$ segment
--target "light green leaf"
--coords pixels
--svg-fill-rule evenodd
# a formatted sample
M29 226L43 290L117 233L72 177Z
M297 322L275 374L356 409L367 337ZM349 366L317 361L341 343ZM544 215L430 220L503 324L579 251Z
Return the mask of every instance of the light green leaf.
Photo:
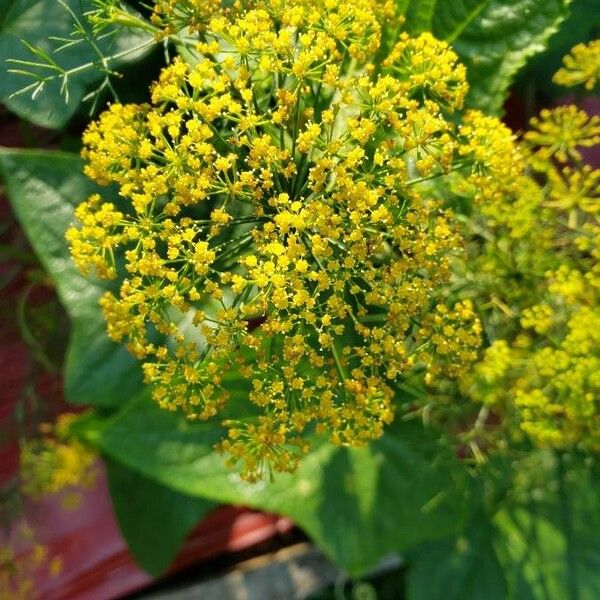
M212 449L223 433L219 427L211 423L191 424L177 414L169 413L142 396L123 410L102 433L98 444L106 455L158 482L182 493L221 502L246 505L291 516L329 557L353 574L358 575L373 567L381 556L391 551L400 551L417 542L445 535L457 528L462 519L466 498L462 468L450 451L443 451L424 431L420 424L396 423L382 440L364 449L337 449L328 444L322 443L302 461L296 474L278 474L274 483L247 484L225 466L222 457Z
M77 110L84 95L91 86L100 82L104 76L93 64L101 59L90 44L84 42L64 49L53 55L52 51L62 44L51 37L69 38L74 26L72 17L57 0L14 0L0 19L0 69L3 74L0 78L0 101L19 116L38 125L51 128L61 128ZM68 103L61 94L61 82L58 78L46 84L43 90L32 99L32 92L11 96L35 81L29 77L8 72L8 68L31 70L47 75L52 74L49 69L32 68L7 62L8 58L36 62L36 57L28 50L23 41L50 54L63 69L79 68L83 65L89 65L70 77ZM139 58L152 47L153 41L149 34L138 31L124 31L95 42L96 46L103 56L120 55L120 58L110 62L110 68L116 68ZM91 0L67 0L67 4L80 17L93 7Z
M508 88L517 72L523 67L528 59L544 49L546 42L566 17L570 0L492 0L465 29L455 41L454 47L467 67L470 86L468 105L492 114L500 114Z
M82 174L82 160L75 155L61 152L16 150L1 149L0 154L0 174L4 180L11 205L33 248L45 268L55 281L58 294L72 321L73 331L66 364L66 395L70 402L108 406L121 405L141 388L141 375L137 363L122 346L116 345L107 338L103 316L98 305L98 299L105 289L101 284L91 282L80 275L71 260L64 234L73 220L74 207L94 192L111 195L106 189L100 189Z
M565 545L563 535L559 529L541 515L534 517L529 510L521 508L510 510L502 510L495 518L497 542L499 552L510 586L510 597L515 599L528 598L535 600L558 597L568 598L563 584L559 593L555 584L562 579L565 565Z
M147 478L115 461L107 460L106 463L110 493L115 514L122 533L136 562L145 570L155 576L163 574L170 564L186 536L202 517L215 507L214 503L176 492Z

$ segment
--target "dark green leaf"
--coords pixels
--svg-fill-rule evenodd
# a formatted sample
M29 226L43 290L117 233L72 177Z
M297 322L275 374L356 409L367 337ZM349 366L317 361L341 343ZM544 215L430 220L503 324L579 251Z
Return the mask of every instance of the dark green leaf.
M5 18L14 5L16 4L17 0L4 0L4 2L0 7L0 27L2 27L3 22Z
M467 67L470 86L468 106L499 115L509 87L517 73L531 57L543 50L548 40L567 16L570 0L396 0L397 12L406 18L406 30L413 35L430 30L437 38L450 41Z
M404 15L406 20L406 30L412 34L416 34L426 31L432 31L437 38L453 41L485 7L491 0L455 0L451 2L435 0L397 0L396 5L398 13Z
M93 64L98 62L101 58L91 45L85 42L66 48L57 53L52 52L62 44L51 37L69 38L74 26L73 18L57 0L15 0L5 13L0 25L0 67L3 74L0 78L0 101L21 117L39 125L51 128L61 128L77 109L83 96L92 85L100 82L104 76ZM62 67L67 70L84 65L90 65L69 77L69 98L67 103L61 93L61 81L57 78L47 84L32 102L31 92L15 96L11 96L35 81L29 77L7 72L11 68L29 70L48 75L51 70L20 66L6 61L10 59L37 61L35 57L22 41L49 54ZM103 56L122 55L110 63L110 68L117 68L127 62L140 58L151 46L152 40L148 34L137 31L124 31L95 42L95 46ZM93 7L91 0L67 0L67 4L80 18Z
M223 433L214 424L191 424L176 414L165 412L143 396L121 412L104 431L99 443L105 454L151 478L180 492L221 502L247 505L287 515L294 519L333 560L355 575L372 568L381 556L391 551L400 551L415 543L444 535L456 529L462 519L466 498L462 469L450 451L444 452L423 430L420 424L397 423L382 440L365 449L337 449L328 444L321 444L304 459L296 473L278 475L274 483L247 484L223 464L223 458L212 449Z
M406 11L406 22L407 30L412 34L420 33L424 31L431 31L435 10L436 10L437 0L412 0Z
M107 338L103 316L98 305L98 300L105 288L82 277L72 263L64 235L73 218L74 206L94 192L108 194L107 190L98 188L82 174L83 162L75 155L57 152L12 150L2 149L0 153L0 173L5 181L7 193L14 211L40 260L56 283L58 294L72 321L73 332L67 358L66 375L66 393L69 400L76 403L112 406L126 402L141 387L141 375L137 363L122 346L116 345Z
M460 35L463 31L487 6L491 0L455 0L451 2L438 2L432 24L432 31L437 38L452 42Z
M455 42L455 48L467 67L470 86L468 105L490 113L499 115L509 86L517 72L523 67L528 59L543 49L550 36L557 31L558 27L568 14L568 6L571 0L491 0L478 16L465 28Z
M143 569L155 576L161 575L168 567L181 545L185 537L198 522L200 518L214 507L213 503L201 499L176 492L147 478L115 461L106 460L109 487L113 506L119 526L134 558Z
M570 15L564 22L557 33L550 39L547 50L530 60L521 72L515 84L522 97L530 97L532 93L539 93L544 96L560 96L566 93L566 89L553 83L552 78L554 74L562 65L563 58L576 44L589 41L598 36L600 25L600 18L590 20L590 16L598 12L598 0L573 0L570 9Z

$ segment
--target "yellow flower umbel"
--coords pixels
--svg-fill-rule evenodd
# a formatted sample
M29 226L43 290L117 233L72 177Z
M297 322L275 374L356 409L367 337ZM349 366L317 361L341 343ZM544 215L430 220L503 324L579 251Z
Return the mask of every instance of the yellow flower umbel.
M144 363L144 374L161 408L180 409L191 419L208 419L220 413L237 378L243 380L251 408L260 417L225 422L230 436L220 446L244 465L243 476L253 480L266 469L291 470L308 447L302 435L310 431L327 432L335 444L360 445L379 437L394 415L394 383L423 364L435 375L434 356L419 350L429 339L448 366L473 357L466 346L477 345L479 326L469 304L459 305L444 324L423 319L450 275L449 256L461 247L451 215L442 205L443 188L452 173L468 170L476 158L479 170L486 168L487 156L477 157L456 124L466 91L465 72L448 46L426 34L414 39L403 35L386 59L375 65L383 21L391 17L392 4L373 0L267 1L236 5L236 10L210 19L189 65L179 58L166 68L153 88L150 105L113 105L84 133L86 173L101 184L117 183L121 197L118 207L93 197L77 209L79 224L68 232L74 259L82 271L121 279L119 293L107 293L101 301L112 339L124 342ZM463 321L470 330L454 340Z

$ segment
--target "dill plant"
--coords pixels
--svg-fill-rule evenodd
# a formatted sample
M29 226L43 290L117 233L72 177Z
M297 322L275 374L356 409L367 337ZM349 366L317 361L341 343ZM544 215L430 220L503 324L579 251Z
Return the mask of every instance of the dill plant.
M450 278L449 257L462 249L454 218L429 183L448 185L455 175L487 171L486 161L476 161L475 132L461 125L461 110L467 90L465 70L450 47L427 33L412 38L403 32L384 58L378 55L383 22L393 17L393 4L366 1L346 5L339 2L263 2L211 14L185 11L190 29L200 31L193 61L175 60L161 72L148 105L112 105L84 134L86 173L101 184L116 183L125 202L121 208L93 197L76 210L80 224L67 233L75 261L83 272L122 279L119 294L106 293L102 301L110 337L126 344L144 363L144 374L157 402L166 410L182 409L192 420L215 417L228 402L227 375L237 373L250 383L249 402L259 410L257 419L227 421L228 437L220 445L252 480L268 468L291 471L307 448L306 431L326 432L335 445L361 445L382 435L384 425L395 417L394 384L416 369L457 374L474 358L481 326L469 300L446 307L439 293ZM182 15L180 2L158 4L155 22ZM189 315L192 333L182 330L175 315ZM477 113L467 113L464 123L477 120ZM152 331L172 340L155 341ZM434 309L436 319L425 318Z
M110 280L101 302L109 336L138 358L157 407L140 396L106 419L102 411L59 423L56 433L23 447L29 493L35 495L85 481L94 460L87 443L168 491L250 505L290 515L340 563L358 571L389 549L409 552L412 593L446 592L443 577L462 582L462 570L491 569L490 589L497 585L499 597L521 597L524 588L566 577L556 587L575 599L587 583L577 522L597 497L592 469L600 444L599 396L600 392L600 171L585 163L585 152L600 142L600 121L574 105L542 110L519 136L497 118L472 109L481 70L467 60L471 85L454 49L428 32L409 35L392 2L320 0L210 2L193 0L157 0L146 20L116 0L99 0L89 18L96 34L116 26L140 28L165 47L167 62L144 104L112 103L85 131L83 153L89 178L120 193L111 203L98 192L80 205L67 236L74 263L86 277ZM553 81L592 90L598 81L598 41L574 47ZM544 573L545 543L561 532L565 556L559 575ZM348 527L359 542L349 549L338 545ZM209 449L221 434L215 449L225 454L228 471ZM195 456L209 464L202 480ZM129 504L130 486L114 495ZM267 485L263 476L290 472Z

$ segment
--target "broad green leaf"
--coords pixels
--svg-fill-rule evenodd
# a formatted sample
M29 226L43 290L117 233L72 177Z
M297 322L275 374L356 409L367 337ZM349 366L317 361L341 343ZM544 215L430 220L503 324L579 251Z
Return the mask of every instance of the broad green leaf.
M507 600L507 584L503 569L496 555L493 544L495 532L490 523L483 514L461 535L449 537L442 540L425 543L408 555L407 600Z
M557 33L550 39L547 50L528 61L526 66L520 73L515 85L520 91L521 96L526 97L535 91L545 96L554 97L564 95L567 91L564 87L556 85L552 81L553 74L562 66L563 57L577 44L588 41L598 36L598 25L599 19L590 19L590 15L598 11L598 0L574 0L570 6L570 15L564 22Z
M432 24L437 3L437 0L412 0L406 12L406 22L407 30L413 34L431 30Z
M438 39L442 39L452 43L463 31L489 4L491 0L455 0L451 2L443 1L438 1L431 28L433 33Z
M4 0L3 4L1 5L0 6L0 27L5 17L12 8L14 4L16 4L17 0Z
M119 56L110 62L110 68L116 68L128 62L138 59L154 45L151 36L144 32L124 30L115 35L95 40L95 48L86 41L52 54L62 43L51 38L69 38L74 27L73 18L57 0L14 0L3 15L0 25L0 69L3 74L0 78L0 101L19 116L38 125L53 128L61 128L76 111L87 90L105 77L94 65L103 57ZM32 91L16 96L11 96L35 81L29 77L6 72L10 69L21 69L47 75L53 73L50 69L18 65L6 61L12 59L40 62L25 45L23 41L50 54L57 63L66 70L78 68L69 78L69 97L67 102L61 92L61 80L57 78L50 82L32 99ZM66 0L68 5L80 18L94 6L91 0Z
M580 458L572 457L571 465L567 464L563 470L559 462L553 476L548 477L543 486L530 484L529 495L515 506L509 506L501 510L493 519L497 530L496 543L502 563L510 581L510 598L517 600L530 597L535 600L544 600L558 598L569 600L595 600L600 597L600 489L596 470L582 462Z
M401 15L405 15L405 14L409 7L411 2L411 0L396 0L395 4L396 6L396 10L397 14Z
M424 431L420 424L396 423L380 441L365 449L337 449L323 442L303 460L295 474L279 474L273 483L247 484L223 464L223 458L212 449L223 433L219 427L209 423L192 424L176 414L165 411L142 395L115 417L100 436L99 444L105 455L179 492L220 502L246 505L290 516L331 559L356 576L373 567L381 556L391 551L400 551L415 543L445 535L455 530L462 520L466 497L462 468L451 452L442 450Z
M93 192L109 194L106 189L99 189L82 174L83 163L76 155L49 151L30 151L1 149L0 154L0 174L4 180L8 196L15 213L42 264L55 281L58 294L72 321L73 329L66 365L66 395L71 402L106 406L123 404L141 387L141 374L136 362L122 346L113 343L106 336L103 316L98 305L98 299L105 289L101 284L91 282L80 275L71 260L64 234L73 220L74 207Z
M562 597L567 598L563 584L559 596L556 584L564 574L565 560L565 546L562 531L542 516L533 517L530 511L522 508L514 510L502 510L495 518L497 530L499 553L509 584L511 599L530 598L534 600L543 600L547 598Z
M161 575L169 566L185 537L198 522L200 518L213 508L214 504L205 500L176 492L147 478L115 461L107 460L106 463L110 493L115 514L122 533L134 558L143 569L155 576Z
M404 15L406 20L406 29L412 34L417 34L426 31L432 31L437 38L452 41L456 38L491 0L454 0L450 2L438 0L397 0L396 4L398 13Z
M467 67L470 86L468 105L492 114L500 114L508 88L517 72L523 67L528 59L543 50L547 41L568 14L568 6L571 0L492 0L465 29L454 42L454 47Z
M478 473L471 498L471 518L462 532L444 539L425 543L407 553L409 600L478 600L482 598L504 600L593 600L600 597L600 488L597 470L576 456L557 462L549 452L531 452L526 456L506 462L497 456L492 466Z

